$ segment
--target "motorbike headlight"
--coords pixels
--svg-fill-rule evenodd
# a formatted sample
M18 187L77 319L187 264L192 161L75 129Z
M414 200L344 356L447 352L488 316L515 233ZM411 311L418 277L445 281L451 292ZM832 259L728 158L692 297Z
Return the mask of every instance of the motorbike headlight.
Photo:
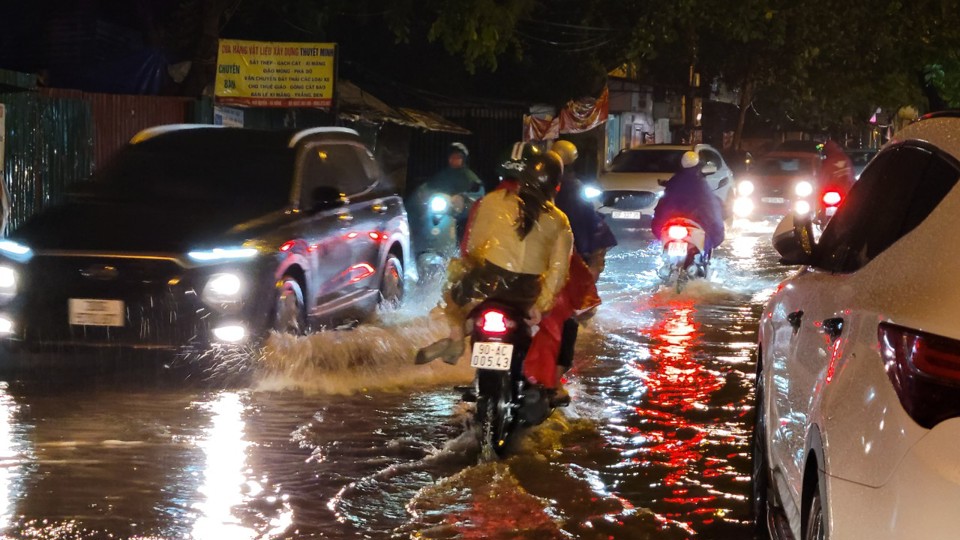
M438 195L431 198L429 204L431 211L435 213L441 213L446 211L448 207L448 202L446 198Z
M750 195L754 192L755 188L754 184L749 180L742 180L737 186L737 193L741 196L745 197Z
M811 183L807 181L799 181L795 186L795 191L796 195L802 197L806 197L813 193L813 187Z
M805 215L810 213L811 207L809 203L805 200L801 200L796 202L795 206L795 210L797 214L801 215Z
M240 302L243 290L243 283L238 275L231 273L221 273L212 275L206 284L203 290L202 296L205 301L211 304L226 304Z
M591 186L586 186L582 192L583 198L589 200L593 200L598 198L603 195L603 191L597 187Z
M16 294L17 290L17 274L15 268L8 266L0 266L0 296L11 296Z

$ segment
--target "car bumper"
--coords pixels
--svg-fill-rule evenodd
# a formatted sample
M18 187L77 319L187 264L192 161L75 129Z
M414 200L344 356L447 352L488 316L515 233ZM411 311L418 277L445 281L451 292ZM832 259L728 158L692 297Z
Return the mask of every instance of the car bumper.
M960 461L956 456L956 448L960 438L960 419L953 419L942 423L929 432L906 454L889 480L882 487L871 487L833 477L828 478L828 496L830 508L831 538L910 539L921 538L928 540L957 538L960 524Z

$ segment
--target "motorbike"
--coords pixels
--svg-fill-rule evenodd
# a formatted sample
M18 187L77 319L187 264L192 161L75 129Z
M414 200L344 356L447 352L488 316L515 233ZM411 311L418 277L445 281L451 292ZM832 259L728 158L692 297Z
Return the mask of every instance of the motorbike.
M532 383L524 376L523 363L532 340L531 330L525 321L526 312L500 301L486 300L472 310L468 320L471 330L471 366L477 370L473 389L464 394L464 401L476 401L475 423L480 444L482 458L503 457L507 454L510 442L521 427L537 425L545 421L554 411L549 392L541 385Z
M411 217L412 241L417 254L416 258L419 275L426 280L441 278L445 273L447 263L457 250L456 223L452 208L451 197L442 193L434 193L419 199L426 201L413 206L416 210Z
M657 273L666 285L674 287L679 294L688 281L706 277L709 265L710 254L704 251L706 236L704 228L694 221L683 218L675 218L666 222L659 236L663 246L662 259L663 263Z

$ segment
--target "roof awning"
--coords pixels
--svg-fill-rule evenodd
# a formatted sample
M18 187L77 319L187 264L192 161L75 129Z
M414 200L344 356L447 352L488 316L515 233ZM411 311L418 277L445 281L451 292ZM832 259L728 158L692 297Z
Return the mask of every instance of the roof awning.
M467 134L471 132L455 124L437 114L408 108L395 109L351 82L346 80L341 80L338 87L339 117L346 120L379 123L389 122L399 125L433 131Z

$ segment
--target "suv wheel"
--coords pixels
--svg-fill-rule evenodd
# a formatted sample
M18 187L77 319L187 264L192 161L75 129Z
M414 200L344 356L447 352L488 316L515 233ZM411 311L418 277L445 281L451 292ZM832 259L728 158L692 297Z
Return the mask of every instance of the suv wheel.
M383 276L380 287L380 305L382 308L395 309L401 304L404 293L404 276L402 263L396 255L390 254L384 264Z
M298 281L290 276L284 276L278 287L275 309L274 328L277 332L299 335L303 335L307 329L305 304L302 289Z

